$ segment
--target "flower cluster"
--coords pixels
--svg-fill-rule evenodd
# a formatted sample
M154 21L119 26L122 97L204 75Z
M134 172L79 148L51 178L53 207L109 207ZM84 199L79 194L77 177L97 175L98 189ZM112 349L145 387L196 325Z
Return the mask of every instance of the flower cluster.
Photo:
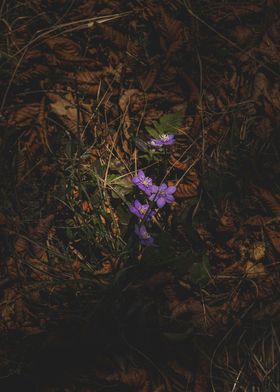
M156 212L151 209L155 206L161 210L165 205L174 202L174 194L176 190L176 186L168 186L167 184L163 183L159 185L154 185L152 179L146 176L143 170L139 170L136 176L132 178L132 182L142 191L143 191L148 199L144 205L139 200L135 200L129 208L130 212L136 216L141 221L135 227L135 233L138 237L142 245L146 246L150 246L154 244L154 240L148 232L145 225L150 225L153 217L155 216ZM165 146L172 145L175 141L175 136L172 132L173 129L178 127L182 121L182 116L178 113L170 113L161 117L158 121L153 123L154 127L152 128L148 127L146 128L148 132L153 138L148 142L149 146L160 149ZM141 148L147 153L146 147L143 148L144 141ZM139 142L137 146L141 146ZM166 149L165 151L165 159L166 157ZM154 154L150 154L151 157Z
M162 208L167 203L171 203L175 200L173 195L176 190L176 186L168 186L164 183L158 186L153 184L151 178L145 176L144 170L139 170L137 175L132 178L132 182L141 190L147 195L150 201L156 203L158 208ZM152 217L155 215L155 211L151 211L151 207L148 203L142 204L136 199L133 204L129 208L131 213L132 213L136 216L143 221L138 225L135 226L135 233L139 238L142 245L146 246L150 246L154 244L154 240L148 232L144 224L150 222Z

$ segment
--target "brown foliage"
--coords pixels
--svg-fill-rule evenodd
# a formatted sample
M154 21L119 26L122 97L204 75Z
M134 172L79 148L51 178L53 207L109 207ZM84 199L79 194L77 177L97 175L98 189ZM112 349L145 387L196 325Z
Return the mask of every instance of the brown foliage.
M51 224L54 218L54 217L53 213L44 218L40 219L40 220L35 228L30 229L31 250L34 256L39 259L45 254L45 243L47 239Z
M278 230L274 230L269 228L270 227L265 227L265 232L269 240L273 246L275 250L279 253L280 253L280 234Z
M58 58L62 58L62 59L70 61L74 61L81 58L80 53L80 45L76 42L68 38L60 36L55 36L57 37L52 37L45 40L47 41L45 41L48 46L55 54Z
M7 225L12 234L13 254L3 264L3 300L1 304L2 331L16 329L26 334L39 333L50 316L50 324L71 314L75 320L80 319L69 299L73 293L75 305L94 312L99 299L99 289L119 287L112 282L121 275L117 318L121 329L130 317L144 320L150 333L150 308L155 309L152 325L160 326L159 335L166 330L180 334L187 324L192 326L199 340L201 335L220 339L222 333L237 325L242 326L244 314L254 321L279 316L279 277L277 256L280 252L279 221L280 211L277 178L280 169L276 152L277 133L280 123L280 84L275 70L279 60L279 17L272 12L277 2L248 4L221 2L200 7L193 1L179 2L137 1L137 7L130 2L84 0L72 2L48 0L48 13L44 2L36 2L36 17L30 19L25 15L9 19L11 9L6 1L1 12L4 29L1 51L11 44L6 56L12 63L1 83L7 93L3 114L5 129L3 133L9 140L7 158L17 148L13 163L16 174L14 195L8 195L0 219L1 230ZM120 237L126 247L127 238L120 235L118 209L114 205L123 207L135 196L127 194L121 202L116 199L113 207L104 207L107 216L99 210L96 193L102 194L102 200L108 197L108 189L101 186L108 157L120 159L129 173L134 169L134 162L142 158L130 149L136 135L146 141L145 125L151 125L164 114L178 111L184 113L184 123L176 137L176 143L169 151L170 185L178 184L175 196L177 203L171 206L172 213L163 223L159 217L159 229L173 233L175 263L167 267L139 264L145 277L137 283L128 279L121 269L132 261L124 251L116 255L99 249L94 230L110 229L110 235L105 240L107 248ZM138 359L153 361L142 347L138 353L129 343L122 349L128 356L112 369L110 374L104 372L100 378L113 385L119 383L143 392L166 391L161 368L156 382L153 378L154 369L136 364ZM203 287L191 283L189 271L181 272L180 251L201 252L209 258L212 279ZM61 227L57 239L67 256L61 264L56 253L47 252L51 247L53 214L49 215L56 207L59 217L71 216L78 236L74 238ZM181 367L178 358L166 370L187 383L194 379L192 387L197 392L208 390L208 365L202 359L195 377L191 377L185 365ZM73 157L78 179L71 190L73 178L66 148L72 143L82 142ZM221 189L216 189L210 181L213 167L221 173ZM102 24L79 20L107 14L108 20ZM93 172L100 162L100 181L96 187ZM35 225L24 232L22 228L34 221L34 216L44 216ZM95 219L99 222L88 236L83 233ZM39 185L37 200L25 201ZM90 182L89 198L84 198L83 190ZM5 285L5 272L11 280L11 288ZM169 362L172 349L160 360ZM223 183L223 174L233 183L228 186ZM180 391L179 381L168 389ZM35 2L26 2L26 9L31 10ZM148 331L139 330L139 340ZM37 305L35 313L27 302ZM102 300L98 308L107 309ZM121 16L122 10L130 10L128 14ZM131 301L131 309L122 309ZM55 23L51 24L51 15L55 15ZM6 244L0 244L6 255ZM198 191L203 180L203 192ZM42 315L40 305L46 307ZM199 195L199 200L188 200Z
M194 197L198 195L199 183L199 179L198 179L196 171L193 170L189 172L187 177L186 177L189 182L179 183L176 190L175 195L175 197L180 198L190 198Z
M255 187L254 192L257 196L257 197L261 199L268 208L273 212L276 217L280 216L280 203L272 193L266 189L260 188Z
M51 101L50 106L51 110L59 117L69 131L77 135L78 118L78 114L76 106L73 100L73 96L69 93L66 98L64 98L57 94L53 93L48 93L48 97Z
M40 104L38 103L33 103L24 106L19 109L18 109L12 113L8 121L8 125L16 125L20 127L27 126L31 125L31 123L36 121L38 113L39 113L40 109Z
M114 43L117 47L123 51L127 51L127 52L132 55L136 57L138 49L136 44L125 35L108 25L104 24L103 24L99 27L103 34L103 37L109 41Z

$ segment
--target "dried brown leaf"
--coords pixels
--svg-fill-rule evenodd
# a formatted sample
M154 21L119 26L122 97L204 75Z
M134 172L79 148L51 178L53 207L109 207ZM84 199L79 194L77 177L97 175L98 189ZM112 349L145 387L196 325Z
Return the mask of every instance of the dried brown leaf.
M33 255L38 259L42 258L45 254L45 243L47 240L51 224L54 218L54 214L51 214L46 217L41 219L36 227L32 229L30 229L30 233L31 247Z
M269 82L265 74L260 72L255 75L253 90L252 99L255 100L262 96L269 97Z
M38 114L40 110L40 104L38 103L31 103L33 104L26 105L17 110L13 112L8 120L8 125L16 125L20 127L23 127L31 124L31 123L36 121Z
M57 37L51 37L47 39L45 41L49 48L55 52L56 56L63 59L72 61L76 58L80 59L81 52L80 45L76 42L68 38L60 36L55 36Z
M250 250L250 256L254 261L258 261L262 260L265 256L266 250L265 244L266 243L258 241L260 242L255 242L251 245Z
M248 26L244 25L237 25L234 29L233 34L233 38L237 45L242 46L247 45L254 36L254 30Z
M279 63L280 61L280 51L277 44L270 38L268 34L265 34L260 44L259 48L259 52L263 55L270 61L273 63Z
M199 182L198 178L193 175L189 177L190 181L189 183L182 183L178 184L176 191L174 195L177 198L190 198L194 197L198 195Z
M97 269L94 273L95 276L101 275L105 275L111 273L112 271L112 266L113 268L111 261L107 260L103 262L100 268Z
M70 132L77 134L78 115L76 106L74 103L74 99L72 95L68 94L66 98L64 98L57 94L53 93L48 93L47 96L52 102L50 105L51 110L58 116Z
M274 195L269 191L263 188L255 187L254 187L253 191L259 199L261 199L268 208L272 211L275 216L280 216L280 203Z
M107 24L103 24L98 26L102 32L103 33L103 37L109 41L114 43L120 50L129 52L132 56L137 56L138 48L138 46L128 37L110 26L107 25Z
M121 108L122 112L126 112L132 98L135 95L141 94L141 92L137 89L128 89L123 92L119 99L119 107Z
M171 272L166 271L162 271L160 272L159 272L150 277L145 283L151 290L153 290L159 286L162 285L166 285L164 284L170 283L174 281L174 274Z
M96 74L96 72L88 71L80 71L76 73L70 73L68 74L69 78L75 80L78 86L79 90L86 93L87 94L96 96L97 92L98 93L100 81L100 75Z
M18 75L19 80L23 82L28 82L37 78L39 78L41 79L47 75L49 71L49 68L46 66L41 64L37 64L35 65L23 72L19 74Z
M16 240L15 247L15 251L19 253L26 252L28 249L28 245L29 247L28 241L24 238L20 237Z
M269 240L273 246L275 250L279 253L280 253L280 232L275 230L273 230L267 227L265 227L265 232Z
M210 360L205 356L204 358L201 353L201 357L197 366L197 370L195 378L194 387L193 392L204 392L209 390L210 382Z
M182 161L181 161L174 156L176 155L171 155L169 159L169 163L174 167L177 169L184 171L188 170L188 169L190 166L191 165L189 161L186 162Z
M265 275L266 272L265 269L264 265L261 263L254 263L251 261L247 261L244 266L245 271L247 276L250 278L255 278L259 276L260 275Z

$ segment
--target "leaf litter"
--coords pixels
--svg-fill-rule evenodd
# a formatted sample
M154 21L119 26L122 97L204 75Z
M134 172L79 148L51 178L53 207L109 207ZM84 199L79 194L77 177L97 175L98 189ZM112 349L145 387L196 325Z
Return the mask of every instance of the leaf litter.
M279 124L279 20L276 1L227 2L158 2L82 1L75 3L36 0L25 6L18 1L15 8L5 1L0 9L2 21L1 54L1 192L0 228L1 232L1 332L4 354L0 362L4 390L25 381L29 390L56 391L59 383L63 391L95 391L106 388L144 392L169 391L259 391L279 389L279 255L280 251ZM153 212L149 228L153 231L155 246L143 248L134 234L135 218L128 211L136 192L131 180L141 169L159 185L176 186L175 201ZM170 146L162 143L168 135L176 135ZM150 143L151 137L161 141L155 149ZM146 203L145 194L139 193L141 203Z

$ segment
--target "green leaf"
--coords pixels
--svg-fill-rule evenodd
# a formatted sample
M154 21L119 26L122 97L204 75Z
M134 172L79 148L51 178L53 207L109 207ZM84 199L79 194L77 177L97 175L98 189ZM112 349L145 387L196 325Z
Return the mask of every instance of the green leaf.
M116 212L119 218L120 222L120 228L122 233L126 230L129 224L131 218L131 214L128 212L128 208L121 205L120 205L116 208Z
M112 189L112 197L115 199L120 199L124 201L125 203L126 199L125 197L129 192L124 188L120 187L116 186L116 188L115 186L113 191Z
M131 270L132 272L134 268L135 270L135 266L129 266L124 268L123 268L117 272L116 273L114 277L113 283L113 287L121 287L126 281L127 283L127 278Z
M181 253L177 256L173 257L169 260L170 264L175 270L177 274L182 275L189 272L194 262L198 261L198 255L194 254L191 250L187 250L187 251Z
M66 201L66 193L67 187L66 180L64 176L61 172L59 172L57 173L58 183L57 198L59 198L61 200Z
M168 133L176 134L178 128L182 125L183 119L183 115L180 111L175 113L169 113L164 115L160 117L159 121L154 121L153 124L154 128L150 127L146 127L147 132L154 138L158 138L161 134Z
M107 178L107 182L110 182L114 180L119 177L119 174L111 173L112 174L108 174Z
M104 164L103 166L100 161L101 160L96 160L93 167L94 171L100 178L104 178L104 177L106 170L106 165Z
M210 275L210 266L209 259L207 255L203 255L202 260L202 261L194 263L190 271L190 278L193 283L198 284L202 286L206 284L208 282Z
M176 133L178 128L182 125L183 120L183 116L181 112L177 112L175 113L171 113L163 115L159 120L159 124L157 124L156 128L161 133Z
M174 249L172 246L172 237L170 233L166 232L162 232L157 236L155 236L155 240L156 246L152 247L145 248L143 256L143 262L150 266L168 265L172 265L172 260L174 257Z
M121 174L125 173L126 169L123 163L117 158L113 159L111 159L110 166L110 170L116 171Z
M162 257L162 258L166 259L166 260L170 258L174 253L172 246L172 237L170 233L166 232L161 232L157 238L157 240L158 248Z
M144 251L142 261L142 263L147 265L148 267L161 265L166 263L166 260L163 260L159 251L158 248L154 247L148 247L144 249Z
M68 141L65 146L65 151L68 158L69 156L69 159L72 155L72 141Z
M158 138L159 137L159 133L153 128L148 126L149 127L146 127L147 132L154 138Z
M127 177L129 176L125 176L118 179L114 179L111 184L112 188L112 197L118 199L116 198L120 198L123 200L125 200L125 195L130 194L133 188L133 184L129 178Z
M150 147L146 142L141 139L140 138L136 137L135 142L136 147L141 151L146 153L150 151Z

